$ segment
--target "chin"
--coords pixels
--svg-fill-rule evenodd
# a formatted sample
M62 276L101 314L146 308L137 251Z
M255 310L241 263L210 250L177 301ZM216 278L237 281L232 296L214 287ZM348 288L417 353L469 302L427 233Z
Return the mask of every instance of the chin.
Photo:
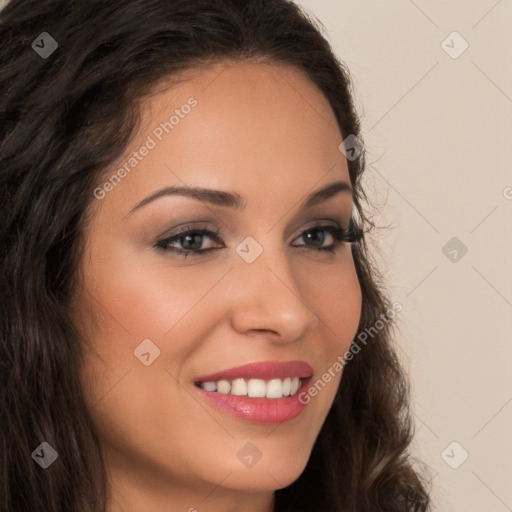
M255 491L272 491L287 487L299 478L306 466L308 458L303 459L298 459L295 453L295 457L280 457L277 453L275 457L269 458L265 462L263 456L253 467L247 468L241 467L237 467L230 476L226 485L240 490Z

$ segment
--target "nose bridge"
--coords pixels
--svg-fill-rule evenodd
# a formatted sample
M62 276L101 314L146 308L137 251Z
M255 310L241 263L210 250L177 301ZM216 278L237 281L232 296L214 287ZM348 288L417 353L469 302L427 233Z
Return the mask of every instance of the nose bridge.
M318 318L315 312L308 303L308 297L304 297L304 289L290 266L286 253L282 249L279 244L265 246L253 261L245 257L253 251L258 251L258 247L253 239L241 243L237 251L240 257L235 264L235 278L240 284L237 289L232 321L234 327L242 332L250 330L270 330L278 334L281 339L291 341L300 337L317 324Z

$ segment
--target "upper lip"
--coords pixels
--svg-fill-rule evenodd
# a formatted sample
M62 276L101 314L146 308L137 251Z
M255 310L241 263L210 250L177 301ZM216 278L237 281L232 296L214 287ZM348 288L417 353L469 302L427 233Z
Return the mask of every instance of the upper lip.
M256 378L264 380L268 380L278 378L282 379L288 377L292 377L307 378L312 376L313 370L309 364L303 361L290 361L286 362L272 361L264 361L262 362L251 363L206 375L200 376L194 379L195 382L200 382L226 380L233 380L239 378Z

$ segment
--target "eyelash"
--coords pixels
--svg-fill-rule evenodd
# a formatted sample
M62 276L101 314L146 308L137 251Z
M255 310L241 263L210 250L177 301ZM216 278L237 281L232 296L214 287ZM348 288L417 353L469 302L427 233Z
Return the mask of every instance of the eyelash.
M351 219L350 224L348 228L342 228L332 225L316 225L303 231L299 238L308 233L319 231L325 231L331 234L334 239L334 243L330 246L326 247L318 247L303 245L299 247L318 251L334 253L340 248L342 242L357 243L362 237L362 232L361 228L355 225ZM180 240L188 235L205 235L218 243L223 243L219 230L212 230L202 227L188 227L172 236L157 242L155 247L166 252L171 252L175 254L186 258L190 254L201 256L219 248L212 248L200 250L189 250L172 248L167 245Z

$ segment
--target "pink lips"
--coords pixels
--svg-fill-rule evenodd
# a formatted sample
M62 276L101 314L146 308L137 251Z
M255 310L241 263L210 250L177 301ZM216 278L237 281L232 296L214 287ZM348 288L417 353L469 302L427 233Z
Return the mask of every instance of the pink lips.
M226 380L233 380L239 378L246 378L244 379L256 378L266 380L277 378L283 379L287 377L298 377L304 379L313 375L313 370L311 366L305 362L299 361L291 361L289 362L268 362L252 363L213 373L195 378L193 382L200 382Z
M301 414L308 402L304 403L298 397L308 388L313 372L311 365L301 361L293 361L289 362L269 362L253 363L194 378L195 383L211 381L232 380L239 378L268 380L276 378L297 377L301 378L302 384L294 395L280 398L255 398L207 391L195 385L194 389L203 399L225 413L250 422L270 424L271 423L281 423L295 418Z

